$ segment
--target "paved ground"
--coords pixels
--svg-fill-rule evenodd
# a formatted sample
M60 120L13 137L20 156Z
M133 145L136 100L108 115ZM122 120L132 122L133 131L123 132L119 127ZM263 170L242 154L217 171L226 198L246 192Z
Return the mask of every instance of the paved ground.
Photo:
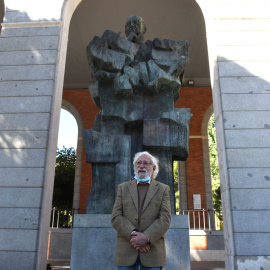
M224 262L191 262L191 270L225 270L225 266ZM66 270L70 269L69 263L53 263L52 266L53 264L52 270ZM100 269L95 269L98 270L102 270Z
M225 263L223 262L191 262L191 270L225 270Z

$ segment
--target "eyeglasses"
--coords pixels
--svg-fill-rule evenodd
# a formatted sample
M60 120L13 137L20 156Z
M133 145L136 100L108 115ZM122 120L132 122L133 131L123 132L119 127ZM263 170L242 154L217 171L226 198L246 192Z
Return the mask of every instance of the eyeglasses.
M153 165L153 164L149 162L145 162L139 161L135 163L139 166L141 165L146 166Z

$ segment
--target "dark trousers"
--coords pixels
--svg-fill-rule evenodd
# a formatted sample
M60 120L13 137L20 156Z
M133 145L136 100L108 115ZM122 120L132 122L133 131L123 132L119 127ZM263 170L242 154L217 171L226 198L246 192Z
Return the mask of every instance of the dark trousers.
M118 266L118 270L162 270L162 267L149 267L143 266L140 260L140 256L138 255L137 259L134 265L130 266Z

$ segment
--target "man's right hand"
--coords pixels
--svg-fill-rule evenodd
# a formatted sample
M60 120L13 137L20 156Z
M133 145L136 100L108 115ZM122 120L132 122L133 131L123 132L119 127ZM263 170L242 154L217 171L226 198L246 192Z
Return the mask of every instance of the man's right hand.
M150 251L150 245L147 244L146 246L140 248L136 248L136 250L140 251L138 252L146 253Z

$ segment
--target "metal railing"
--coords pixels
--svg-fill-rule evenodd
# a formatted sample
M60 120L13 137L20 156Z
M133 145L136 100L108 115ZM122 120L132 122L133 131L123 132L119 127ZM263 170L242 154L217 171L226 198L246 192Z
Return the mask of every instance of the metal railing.
M222 220L219 219L218 214L219 213L214 210L207 210L204 209L200 210L180 210L179 214L182 215L188 215L189 225L189 229L192 230L223 230L223 224Z
M218 217L218 213L214 210L207 210L203 209L201 210L180 210L179 215L188 215L189 219L189 229L194 230L223 230L223 223ZM72 228L73 222L74 214L86 214L86 209L69 209L71 210L63 209L58 209L54 207L51 212L51 217L50 228Z
M58 209L55 207L53 207L51 211L51 218L50 227L53 228L72 228L73 224L74 213L75 214L86 214L86 209Z

